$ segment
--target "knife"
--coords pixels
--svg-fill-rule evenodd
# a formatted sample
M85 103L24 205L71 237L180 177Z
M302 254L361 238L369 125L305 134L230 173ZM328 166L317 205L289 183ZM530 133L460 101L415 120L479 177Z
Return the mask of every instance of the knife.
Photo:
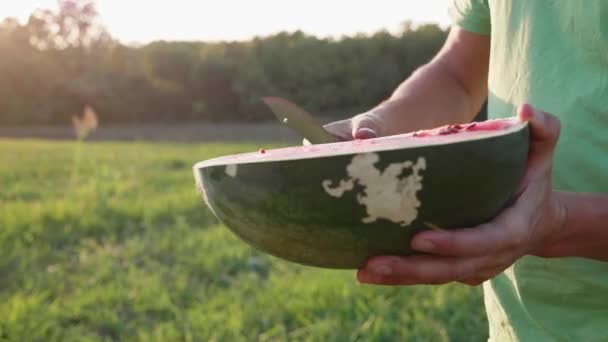
M295 104L285 99L278 97L265 97L261 99L271 110L278 120L297 132L312 144L318 144L338 142L338 138L332 135L326 130L322 126L319 122L315 119L306 111Z

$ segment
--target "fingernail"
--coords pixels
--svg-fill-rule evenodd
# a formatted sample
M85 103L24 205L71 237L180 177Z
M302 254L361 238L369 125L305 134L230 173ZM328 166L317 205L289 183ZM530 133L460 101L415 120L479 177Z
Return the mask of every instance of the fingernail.
M429 240L424 239L420 239L415 242L413 247L417 250L429 252L434 250L435 248L435 244Z
M376 131L370 128L358 128L356 132L354 138L357 139L366 139L375 138L378 136L377 135Z
M524 104L520 109L520 113L519 113L521 120L526 121L530 120L535 116L535 112L533 107L532 106L528 104Z
M370 271L375 274L382 276L387 276L392 274L392 268L389 266L384 264L380 264L378 265L374 265L370 266Z

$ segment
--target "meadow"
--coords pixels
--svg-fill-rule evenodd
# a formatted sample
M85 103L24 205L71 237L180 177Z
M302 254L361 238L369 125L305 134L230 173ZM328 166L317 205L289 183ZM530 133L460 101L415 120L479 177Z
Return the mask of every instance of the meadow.
M289 263L260 253L239 240L212 216L195 190L191 169L193 163L213 156L276 146L272 144L246 143L205 143L189 144L129 142L72 142L0 139L0 341L483 341L487 339L487 326L480 289L454 284L441 286L379 287L358 285L353 272L318 269Z

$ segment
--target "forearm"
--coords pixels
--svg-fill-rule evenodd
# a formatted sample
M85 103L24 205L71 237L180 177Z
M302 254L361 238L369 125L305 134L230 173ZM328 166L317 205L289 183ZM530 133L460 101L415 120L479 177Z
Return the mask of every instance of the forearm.
M384 116L391 124L388 132L383 132L387 135L395 134L440 126L446 124L453 124L467 122L475 115L477 109L473 100L457 80L444 71L437 65L429 64L416 71L410 78L400 85L389 99L378 106L373 110Z
M535 254L540 256L552 258L561 257L579 257L599 260L608 261L608 195L592 194L583 194L567 192L557 192L558 199L563 203L566 209L566 221L562 230L557 236L544 246Z
M391 97L372 110L392 124L382 133L388 135L435 127L440 125L461 123L469 121L477 114L487 96L487 82L489 51L489 38L466 32L456 28L450 34L444 46L434 59L416 71L395 90Z

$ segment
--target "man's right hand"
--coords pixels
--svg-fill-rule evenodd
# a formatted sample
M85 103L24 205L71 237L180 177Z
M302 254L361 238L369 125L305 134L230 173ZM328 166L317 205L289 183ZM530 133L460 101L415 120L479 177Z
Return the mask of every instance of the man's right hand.
M480 109L487 95L487 83L490 42L489 37L464 31L457 27L453 27L443 47L429 63L421 67L399 86L391 96L377 106L352 118L331 123L323 126L332 134L342 140L364 139L399 134L424 129L432 128L447 124L457 124L470 121Z

